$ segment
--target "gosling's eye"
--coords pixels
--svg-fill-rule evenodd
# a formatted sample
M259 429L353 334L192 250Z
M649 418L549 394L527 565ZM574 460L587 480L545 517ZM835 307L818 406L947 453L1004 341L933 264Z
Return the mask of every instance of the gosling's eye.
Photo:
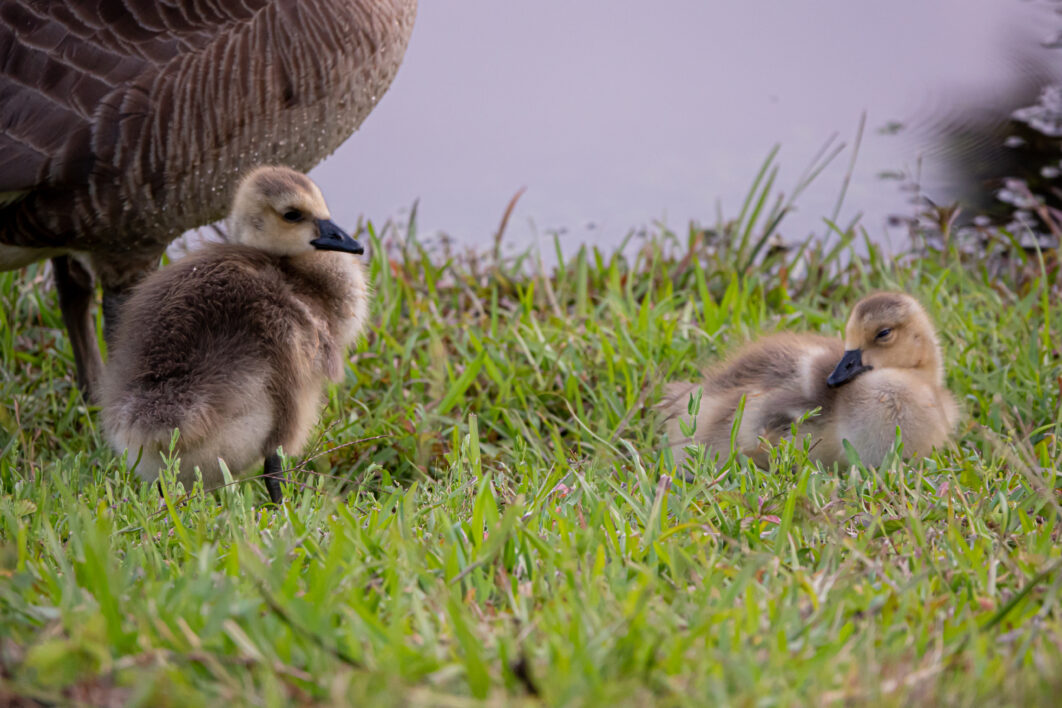
M875 336L875 341L882 341L889 337L892 332L891 328L882 328Z
M303 218L303 214L300 210L296 209L290 209L283 213L282 218L286 221L293 223L300 222Z

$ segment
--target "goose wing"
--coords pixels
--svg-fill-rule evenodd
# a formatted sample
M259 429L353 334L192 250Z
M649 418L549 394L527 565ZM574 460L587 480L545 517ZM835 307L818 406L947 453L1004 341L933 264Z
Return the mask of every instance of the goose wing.
M402 59L415 16L415 0L0 0L0 241L10 245L69 248L92 252L107 251L117 240L126 250L155 255L180 231L220 218L229 200L228 180L217 180L266 161L286 164L304 171L333 151L355 130L389 86Z
M149 0L101 1L95 0L0 0L0 101L0 206L40 186L59 186L83 181L100 161L113 162L122 122L147 113L149 87L159 72L182 54L198 51L209 44L225 26L245 21L269 0L246 0L240 3L166 3Z

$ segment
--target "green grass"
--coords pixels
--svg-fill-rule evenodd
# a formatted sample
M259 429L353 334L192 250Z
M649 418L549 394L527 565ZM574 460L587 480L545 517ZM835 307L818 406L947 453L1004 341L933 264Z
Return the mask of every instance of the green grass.
M331 389L315 450L297 461L284 509L270 507L262 483L250 479L204 495L168 487L164 502L110 453L72 385L70 349L41 268L0 277L0 702L17 697L51 703L166 705L394 704L707 705L1052 703L1062 685L1062 552L1060 548L1062 317L1057 271L1033 254L999 273L955 250L902 259L812 247L762 260L766 238L786 209L763 206L774 176L764 173L738 222L680 237L665 233L615 254L582 247L547 278L528 260L429 257L412 235L372 240L375 299L370 333L353 351L345 385ZM854 299L874 288L900 288L921 298L941 328L950 386L966 410L955 449L909 464L894 456L878 468L821 469L809 464L803 445L782 445L766 471L736 456L684 483L660 451L660 427L651 407L666 380L692 377L706 360L758 333L785 328L838 333Z

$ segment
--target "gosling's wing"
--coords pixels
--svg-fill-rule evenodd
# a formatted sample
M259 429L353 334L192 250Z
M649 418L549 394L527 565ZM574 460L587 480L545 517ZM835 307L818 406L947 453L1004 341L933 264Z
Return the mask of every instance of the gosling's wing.
M815 434L824 419L830 416L833 408L833 392L826 384L826 379L843 352L843 345L840 340L813 335L783 333L758 340L739 350L721 365L709 372L707 389L716 393L713 400L727 404L726 414L717 416L715 424L705 434L718 445L728 447L738 407L743 397L745 401L740 426L736 440L741 450L764 465L766 459L760 438L775 444L791 433L792 425L817 408L822 409L820 413L802 427L803 431Z

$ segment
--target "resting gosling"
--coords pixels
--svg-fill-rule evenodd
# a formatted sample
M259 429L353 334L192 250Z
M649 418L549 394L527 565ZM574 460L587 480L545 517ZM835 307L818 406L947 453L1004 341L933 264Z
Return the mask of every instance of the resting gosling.
M119 312L118 332L103 378L101 415L105 436L116 452L128 451L130 462L141 456L136 472L147 481L157 479L175 427L181 431L177 449L182 462L179 480L188 487L198 466L207 487L221 483L220 457L235 474L265 459L265 482L272 502L281 503L279 445L289 454L299 454L318 416L325 382L342 378L346 348L366 325L369 292L361 259L362 246L331 221L329 211L317 186L305 175L284 167L257 167L243 179L235 194L229 221L230 243L212 245L154 273L137 286Z
M879 465L892 444L899 426L906 456L924 455L948 441L960 414L954 398L943 385L943 364L935 330L922 306L906 293L884 292L864 297L852 310L843 341L811 334L775 334L749 344L706 373L703 383L671 383L659 407L665 412L667 433L677 464L686 460L685 446L702 443L716 454L727 455L734 420L742 395L745 404L735 446L762 467L768 464L768 449L759 438L774 444L791 434L791 424L816 407L822 410L801 425L798 433L812 436L811 458L828 465L847 461L842 441L847 440L867 465ZM690 422L688 402L698 387L703 391L692 440L683 434L680 421Z

